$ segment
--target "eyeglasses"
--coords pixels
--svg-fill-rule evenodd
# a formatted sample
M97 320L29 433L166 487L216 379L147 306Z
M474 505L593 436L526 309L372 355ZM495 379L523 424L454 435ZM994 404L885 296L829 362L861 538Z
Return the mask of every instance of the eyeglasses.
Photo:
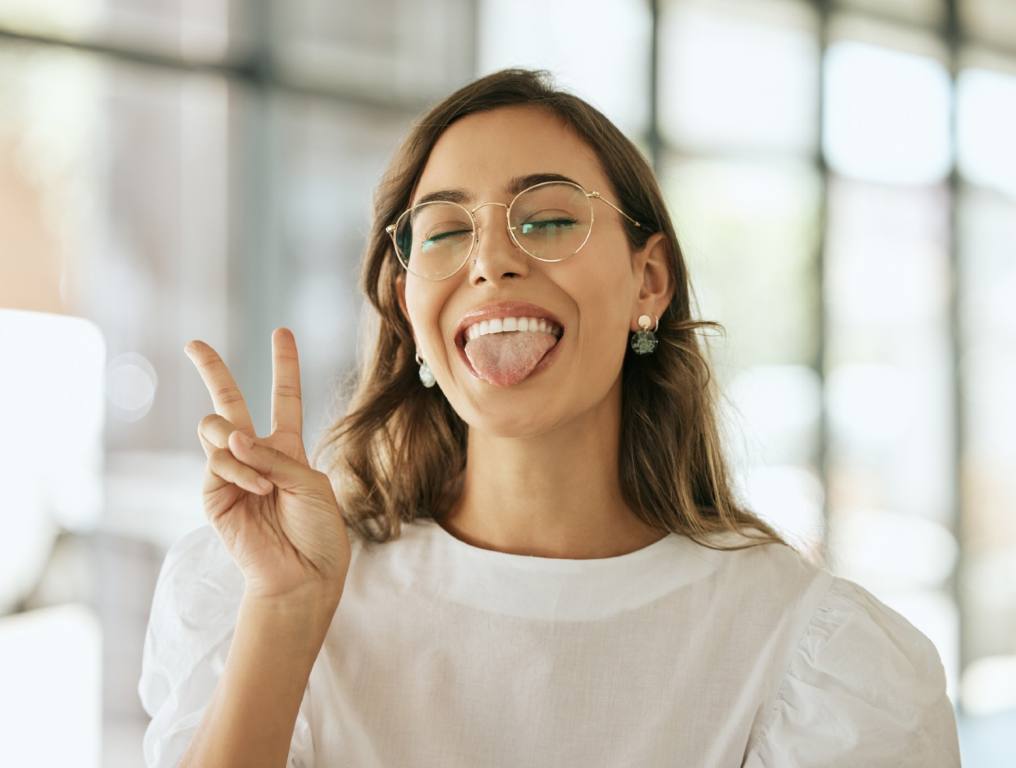
M513 242L529 256L544 262L559 262L578 252L589 239L594 219L592 200L597 199L609 205L640 229L646 228L596 191L588 191L574 182L548 181L536 184L521 191L508 204L492 202L481 203L471 210L451 201L430 201L416 205L402 213L394 223L384 227L392 239L396 255L403 267L413 274L428 280L443 280L453 275L465 264L478 240L475 212L486 205L499 205L505 208L508 234Z

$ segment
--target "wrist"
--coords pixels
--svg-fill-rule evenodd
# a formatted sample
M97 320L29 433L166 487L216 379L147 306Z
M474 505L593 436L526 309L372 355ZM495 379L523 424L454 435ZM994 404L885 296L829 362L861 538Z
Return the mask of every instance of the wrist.
M265 625L281 638L289 637L306 639L319 646L333 618L341 597L341 590L328 589L316 587L308 587L282 594L268 595L249 590L245 591L241 603L241 611L255 618L257 623Z
M256 602L270 609L311 610L325 608L334 609L342 594L344 583L330 583L314 580L304 582L298 586L281 591L264 587L248 580L245 586L243 597L246 601Z

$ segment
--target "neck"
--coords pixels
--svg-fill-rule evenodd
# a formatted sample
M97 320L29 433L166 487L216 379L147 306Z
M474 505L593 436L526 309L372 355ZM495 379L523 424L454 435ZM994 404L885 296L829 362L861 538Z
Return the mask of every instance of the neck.
M550 432L524 438L499 436L471 429L468 436L466 465L460 496L440 522L455 537L478 547L514 554L556 558L585 559L617 556L640 549L660 539L665 533L650 527L637 518L621 497L618 470L620 388L619 381L607 398L581 416Z

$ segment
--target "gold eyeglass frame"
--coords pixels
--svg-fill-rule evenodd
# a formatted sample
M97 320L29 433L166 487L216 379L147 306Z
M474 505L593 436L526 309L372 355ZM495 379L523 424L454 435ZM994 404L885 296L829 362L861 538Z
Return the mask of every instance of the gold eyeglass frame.
M558 259L546 259L531 253L520 243L511 224L510 216L512 207L521 196L534 189L553 184L572 186L580 190L587 200L597 199L607 204L639 228L646 229L645 225L630 216L613 203L601 195L599 191L588 191L577 183L563 180L550 180L535 184L517 193L508 204L493 202L485 202L477 205L471 210L460 204L452 201L435 200L416 205L404 211L393 223L386 226L385 231L389 234L399 263L408 271L421 278L435 282L445 280L455 275L468 261L479 240L479 227L474 215L480 208L490 205L505 207L506 225L510 239L521 250L529 256L542 262L553 263L562 261L579 252L584 246L590 237L595 219L594 207L590 201L590 220L587 233L581 244L571 253ZM395 234L402 219L415 209L437 203L456 205L466 213L472 224L471 243L461 263L449 274L440 278L431 278L411 270L400 251Z

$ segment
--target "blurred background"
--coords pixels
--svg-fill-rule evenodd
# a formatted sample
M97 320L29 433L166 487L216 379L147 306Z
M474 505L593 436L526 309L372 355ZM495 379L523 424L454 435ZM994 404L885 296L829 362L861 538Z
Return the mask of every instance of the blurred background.
M0 430L0 765L139 766L146 719L136 689L152 591L167 546L205 520L199 495L204 457L194 431L212 403L182 345L199 337L221 352L246 395L260 435L269 428L272 328L292 327L300 346L308 450L329 418L341 410L337 382L355 366L357 330L364 318L357 280L375 183L419 112L475 77L511 65L548 68L559 83L599 107L636 142L658 173L685 249L701 316L724 323L728 335L710 341L740 493L812 557L870 589L934 640L945 666L967 766L1016 765L1016 168L1016 0L373 0L369 5L340 0L4 0L0 5Z

